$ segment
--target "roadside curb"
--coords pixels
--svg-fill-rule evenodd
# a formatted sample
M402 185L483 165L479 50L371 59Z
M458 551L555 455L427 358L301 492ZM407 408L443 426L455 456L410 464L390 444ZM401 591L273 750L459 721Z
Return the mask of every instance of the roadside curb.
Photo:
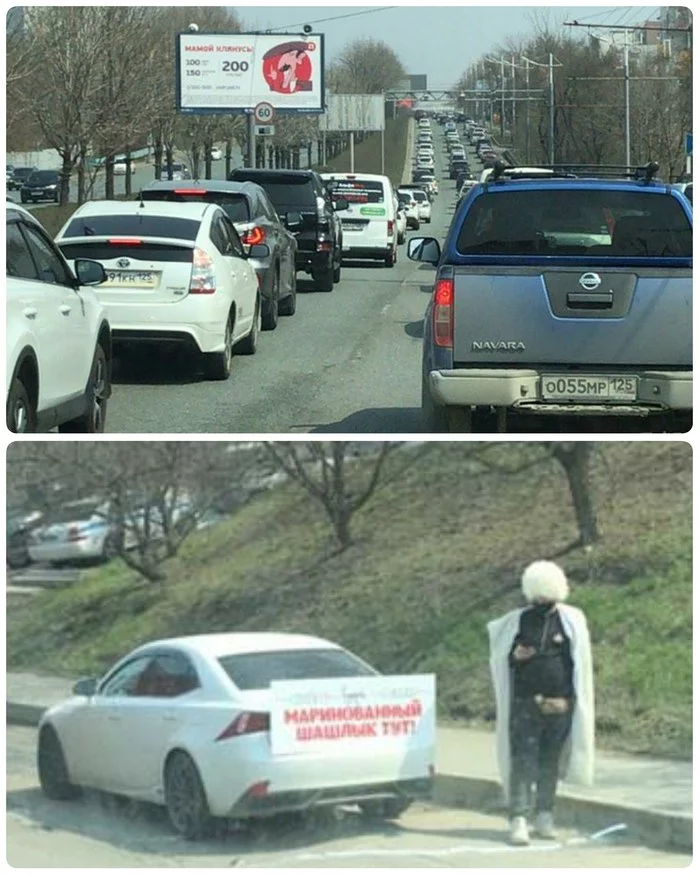
M556 821L563 826L572 827L588 832L595 832L619 824L625 824L627 828L622 835L628 839L638 840L648 847L665 850L673 850L692 853L693 845L693 820L692 816L588 799L566 790L558 790L556 805ZM434 781L433 798L439 804L480 810L490 813L500 813L507 817L500 783L494 779L437 774Z
M640 808L636 806L615 804L585 798L567 790L560 790L557 796L556 819L562 826L573 827L589 833L624 823L627 828L622 836L641 842L648 847L692 853L693 843L693 816ZM434 780L432 799L438 804L507 816L500 784L496 779L437 774ZM6 724L36 727L46 709L37 705L6 701Z

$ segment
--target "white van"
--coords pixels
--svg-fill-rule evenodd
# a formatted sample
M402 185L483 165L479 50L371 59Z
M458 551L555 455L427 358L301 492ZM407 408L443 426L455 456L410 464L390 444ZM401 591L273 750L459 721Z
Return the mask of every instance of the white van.
M344 259L382 259L387 267L393 267L396 261L398 238L396 210L392 184L386 176L361 173L324 173L322 177L334 201L339 198L347 200L349 208L342 212L343 254Z

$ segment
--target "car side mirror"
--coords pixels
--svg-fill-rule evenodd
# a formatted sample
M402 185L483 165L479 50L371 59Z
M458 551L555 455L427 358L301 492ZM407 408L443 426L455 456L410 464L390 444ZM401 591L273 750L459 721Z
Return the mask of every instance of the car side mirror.
M74 695L90 697L96 692L97 686L97 680L94 678L81 678L74 685L72 691Z
M302 216L300 212L294 211L288 211L285 216L285 224L287 228L291 230L298 229L302 224Z
M266 244L262 243L260 244L256 244L251 246L248 252L248 258L258 259L267 258L270 254L270 247Z
M350 205L346 199L342 198L338 198L335 202L333 206L334 211L338 212L339 211L343 211L348 209Z
M86 286L98 285L106 281L107 275L102 264L96 261L88 259L76 259L75 264L75 273L79 283Z
M427 263L437 265L439 261L441 252L439 243L436 238L428 237L415 237L408 241L407 254L409 259L418 262Z

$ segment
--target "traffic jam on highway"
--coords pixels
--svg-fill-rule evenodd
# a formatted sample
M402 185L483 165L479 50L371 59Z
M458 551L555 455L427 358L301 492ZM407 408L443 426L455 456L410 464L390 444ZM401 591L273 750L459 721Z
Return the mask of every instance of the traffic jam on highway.
M411 120L403 183L373 173L236 168L227 180L162 179L144 184L133 201L88 200L69 216L52 241L36 215L15 203L7 203L7 425L12 432L226 432L355 431L368 432L645 431L686 432L692 420L692 186L673 186L660 181L654 162L640 167L518 166L480 122L449 111L438 118L423 112ZM435 229L433 237L415 234L427 226Z

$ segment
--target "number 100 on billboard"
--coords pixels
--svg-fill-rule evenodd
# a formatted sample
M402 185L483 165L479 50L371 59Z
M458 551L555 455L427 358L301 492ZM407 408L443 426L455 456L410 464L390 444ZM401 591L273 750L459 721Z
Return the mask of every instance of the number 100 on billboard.
M271 104L277 112L323 113L324 109L324 57L323 34L309 34L299 38L288 35L214 34L188 33L178 35L176 68L178 110L184 113L211 113L250 110L262 102Z

